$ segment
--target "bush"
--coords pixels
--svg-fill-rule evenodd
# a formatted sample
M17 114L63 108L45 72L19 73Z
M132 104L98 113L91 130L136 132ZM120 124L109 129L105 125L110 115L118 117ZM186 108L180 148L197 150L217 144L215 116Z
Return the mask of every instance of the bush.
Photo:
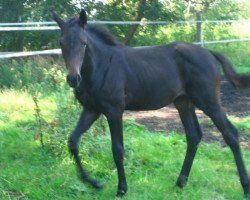
M250 49L250 41L246 42L240 42L221 44L213 44L205 45L205 47L210 49L213 50L224 53L234 65L235 69L239 72L242 73L246 72L250 72L250 59L249 55Z
M64 68L64 64L61 59L56 59L52 57L25 57L27 58L9 59L0 60L0 88L11 88L20 90L21 89L34 90L39 91L43 91L47 92L50 91L55 90L63 85L65 81Z

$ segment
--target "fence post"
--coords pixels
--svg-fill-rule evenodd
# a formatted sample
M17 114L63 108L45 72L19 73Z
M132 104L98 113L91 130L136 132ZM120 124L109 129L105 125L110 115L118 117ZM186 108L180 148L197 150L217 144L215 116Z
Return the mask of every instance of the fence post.
M202 20L203 22L202 17L202 12L197 12L196 18L197 17L196 32L197 42L199 42L199 45L203 47L204 47L203 35L202 28Z

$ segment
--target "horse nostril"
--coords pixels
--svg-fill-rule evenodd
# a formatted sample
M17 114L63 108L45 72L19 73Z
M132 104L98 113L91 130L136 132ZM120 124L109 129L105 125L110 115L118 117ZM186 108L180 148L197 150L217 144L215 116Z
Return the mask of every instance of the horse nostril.
M67 79L67 83L68 83L70 87L75 88L79 87L80 85L81 80L81 76L79 75L74 76L68 75L67 74L67 78L65 79Z
M77 75L76 80L77 86L79 86L81 81L81 76L79 75Z

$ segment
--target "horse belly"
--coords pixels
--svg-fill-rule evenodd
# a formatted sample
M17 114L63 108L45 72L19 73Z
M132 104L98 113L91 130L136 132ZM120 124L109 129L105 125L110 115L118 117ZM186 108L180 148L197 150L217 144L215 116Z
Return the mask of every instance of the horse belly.
M130 110L153 110L161 108L173 102L176 97L180 95L183 91L182 87L182 78L179 72L178 67L174 61L160 56L151 58L150 60L145 59L140 62L135 64L133 68L131 66L131 71L134 71L127 77L126 88L126 103L125 109ZM161 60L161 62L158 61Z
M171 87L173 88L166 87L161 89L157 89L149 91L141 91L137 93L127 97L125 109L128 110L133 110L137 111L142 110L154 110L159 109L163 107L172 103L176 97L177 97L183 94L184 92L179 84L177 84L176 87Z

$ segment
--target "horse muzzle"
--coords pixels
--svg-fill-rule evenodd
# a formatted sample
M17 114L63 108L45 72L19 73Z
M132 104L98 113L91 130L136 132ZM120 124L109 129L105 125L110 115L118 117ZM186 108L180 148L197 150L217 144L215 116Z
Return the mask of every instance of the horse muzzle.
M81 77L78 73L76 76L68 75L67 76L67 83L68 83L70 87L74 88L78 88L80 85L81 81Z

